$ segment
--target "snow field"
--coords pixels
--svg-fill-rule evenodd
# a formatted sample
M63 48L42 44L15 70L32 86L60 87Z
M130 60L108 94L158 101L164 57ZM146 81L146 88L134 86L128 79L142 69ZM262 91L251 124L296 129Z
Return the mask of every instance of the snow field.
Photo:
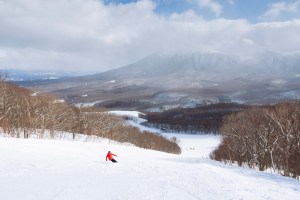
M48 140L28 139L0 138L0 199L19 200L103 200L179 200L252 199L300 199L300 185L299 181L274 174L223 164L209 159L209 153L214 150L220 141L220 136L206 135L185 135L165 133L164 135L169 138L174 136L178 138L182 151L182 155L176 155L138 148L128 144L120 144L104 139L86 137L78 134L73 142L70 134L64 133L55 140ZM139 112L115 111L111 113L122 115L129 115L137 119L128 123L146 131L158 132L160 131L145 127L138 124L144 120L137 117ZM115 158L119 163L106 162L105 157L108 149L119 156Z
M223 164L209 159L208 154L219 142L219 136L202 136L178 135L183 152L180 156L149 150L141 149L136 147L113 144L104 139L103 142L95 143L77 141L24 139L0 138L0 199L19 200L80 200L84 199L91 200L98 199L119 200L163 200L176 199L180 200L215 199L298 199L300 195L300 185L299 181L273 174ZM116 164L104 161L108 149L118 155Z

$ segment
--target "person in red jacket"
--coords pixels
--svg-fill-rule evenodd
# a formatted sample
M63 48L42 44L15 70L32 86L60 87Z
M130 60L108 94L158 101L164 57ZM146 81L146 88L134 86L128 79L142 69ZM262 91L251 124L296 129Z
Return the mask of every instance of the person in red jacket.
M108 159L113 162L116 163L114 162L118 162L112 157L115 156L117 157L118 156L114 154L109 151L108 152L106 156L106 162L107 160Z

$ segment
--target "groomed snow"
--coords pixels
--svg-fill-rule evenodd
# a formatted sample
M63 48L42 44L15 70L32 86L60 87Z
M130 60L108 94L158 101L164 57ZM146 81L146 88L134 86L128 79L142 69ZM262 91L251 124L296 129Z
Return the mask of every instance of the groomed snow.
M122 115L134 117L138 118L139 116L139 114L143 114L143 113L136 111L108 111L111 113L117 115L121 115L122 117Z
M149 150L142 149L128 145L122 145L103 140L95 142L85 142L81 139L77 141L63 140L51 140L0 138L0 199L11 200L144 200L196 200L201 199L205 200L214 199L276 199L280 200L287 199L300 199L300 182L294 179L283 177L279 175L224 164L208 159L209 154L219 143L219 136L176 135L179 140L183 151L181 155L175 155ZM104 161L108 149L118 155L116 164Z

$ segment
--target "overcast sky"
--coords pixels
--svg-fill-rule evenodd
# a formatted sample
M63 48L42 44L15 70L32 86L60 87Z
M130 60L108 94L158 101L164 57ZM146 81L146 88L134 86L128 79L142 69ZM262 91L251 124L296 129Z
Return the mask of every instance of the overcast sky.
M267 50L282 52L300 51L300 0L288 0L284 1L270 0L0 0L0 68L62 70L78 70L87 72L104 71L134 62L154 52L168 51L214 51L241 56L248 56L255 52Z

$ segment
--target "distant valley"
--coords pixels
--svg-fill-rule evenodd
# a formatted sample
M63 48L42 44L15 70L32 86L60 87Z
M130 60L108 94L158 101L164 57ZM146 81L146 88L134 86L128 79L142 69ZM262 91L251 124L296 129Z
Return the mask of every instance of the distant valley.
M195 107L214 103L233 102L252 104L270 103L290 99L298 99L300 95L300 53L282 54L271 52L264 52L247 59L238 59L234 57L214 52L196 53L155 53L135 63L113 70L92 75L75 77L63 77L46 81L42 80L20 81L15 83L38 91L51 92L68 101L80 105L92 105L114 109L120 109L158 111L165 110L174 107Z
M9 81L18 82L24 82L39 81L56 80L62 78L73 76L73 77L76 76L84 75L81 73L74 73L73 71L72 76L70 73L66 72L59 72L47 70L33 70L27 71L27 70L7 69L8 68L2 69L0 67L0 72L6 76Z

